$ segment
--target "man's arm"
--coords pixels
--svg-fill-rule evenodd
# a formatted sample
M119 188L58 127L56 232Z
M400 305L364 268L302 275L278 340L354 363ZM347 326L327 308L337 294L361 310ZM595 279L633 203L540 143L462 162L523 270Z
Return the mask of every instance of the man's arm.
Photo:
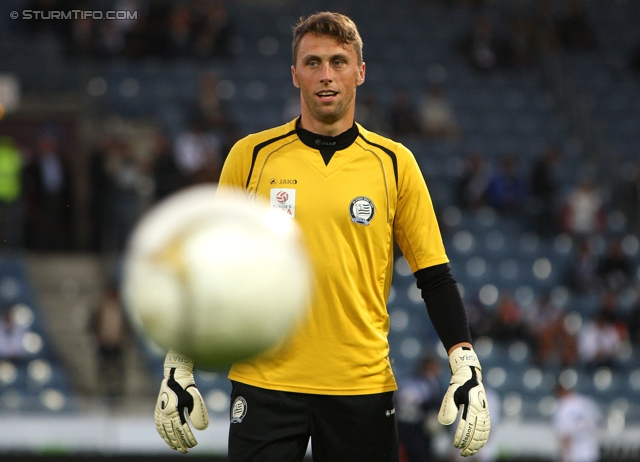
M465 308L456 281L451 273L449 264L445 263L418 270L415 274L418 287L426 304L429 316L440 339L449 354L457 348L462 346L471 347L471 338Z
M438 417L440 422L445 425L453 424L460 414L460 419L454 437L454 447L461 449L461 456L473 455L486 444L490 430L490 418L486 394L482 381L481 366L472 347L466 312L456 282L451 273L449 265L445 263L416 271L417 283L427 306L429 315L438 334L449 355L449 364L452 375L449 388L444 396Z

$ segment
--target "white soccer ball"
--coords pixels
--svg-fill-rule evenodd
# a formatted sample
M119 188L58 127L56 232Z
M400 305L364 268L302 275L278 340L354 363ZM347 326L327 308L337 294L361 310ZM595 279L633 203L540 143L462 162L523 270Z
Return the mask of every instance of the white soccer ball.
M311 270L295 221L280 211L272 210L264 203L240 194L218 191L214 185L200 185L183 190L158 203L138 223L130 239L124 262L122 291L125 305L136 327L149 339L165 350L172 349L196 359L196 367L211 369L224 368L235 361L252 357L283 341L306 312L311 292Z

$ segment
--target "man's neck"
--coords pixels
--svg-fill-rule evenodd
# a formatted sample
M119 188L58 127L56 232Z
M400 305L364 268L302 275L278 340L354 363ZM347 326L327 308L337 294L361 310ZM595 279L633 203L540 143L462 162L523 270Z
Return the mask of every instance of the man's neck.
M346 149L354 142L358 135L358 129L355 123L347 130L335 136L322 135L309 131L301 126L298 119L296 130L299 138L304 144L313 149L317 149L320 153L326 165L328 165L335 152Z
M300 118L299 125L302 128L310 132L320 135L333 137L341 134L350 129L354 123L354 117L345 117L334 123L324 123L313 118L302 114Z

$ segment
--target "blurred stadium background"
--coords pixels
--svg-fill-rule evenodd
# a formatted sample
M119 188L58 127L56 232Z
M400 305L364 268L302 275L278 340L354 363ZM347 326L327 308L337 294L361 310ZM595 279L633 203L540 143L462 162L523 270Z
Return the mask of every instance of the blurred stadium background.
M171 454L154 430L153 409L161 372L161 355L135 336L119 318L118 279L121 253L133 223L146 208L169 193L194 182L215 181L226 152L237 138L296 117L296 96L290 81L290 31L298 16L331 8L348 14L360 25L368 78L359 91L358 118L365 127L392 135L414 151L432 194L455 275L463 292L487 385L501 396L500 422L493 433L501 460L556 460L557 444L551 424L557 380L567 381L596 400L605 417L601 433L602 461L640 460L640 241L640 2L633 0L404 0L388 1L254 0L2 0L0 6L0 302L5 330L20 333L18 346L0 338L0 455L28 460L43 454L50 460L100 456L160 459ZM398 255L389 307L391 354L398 377L409 375L423 354L435 350L442 354L405 260ZM223 374L199 373L197 379L212 414L212 428L197 435L200 444L192 453L224 457L229 387ZM585 357L584 334L602 311L617 333L608 358ZM98 19L112 10L119 20ZM74 15L58 19L58 11Z

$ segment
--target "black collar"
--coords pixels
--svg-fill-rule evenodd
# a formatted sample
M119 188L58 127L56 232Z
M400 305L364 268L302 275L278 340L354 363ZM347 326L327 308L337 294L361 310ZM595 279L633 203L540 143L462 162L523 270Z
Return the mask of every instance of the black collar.
M319 150L323 157L325 164L328 164L331 158L336 151L342 150L348 148L355 140L359 133L355 121L351 128L336 136L328 136L316 134L300 127L300 118L296 122L296 132L300 140L306 145L311 148Z

